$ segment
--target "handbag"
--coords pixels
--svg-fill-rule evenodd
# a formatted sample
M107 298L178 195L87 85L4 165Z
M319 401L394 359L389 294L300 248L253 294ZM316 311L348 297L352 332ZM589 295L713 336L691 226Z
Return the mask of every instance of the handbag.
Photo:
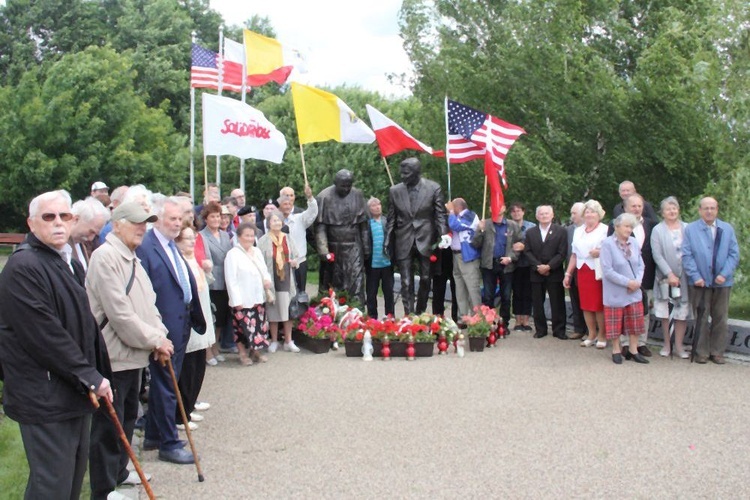
M598 282L602 280L602 271L600 259L599 257L598 257L594 259L594 264L595 278Z

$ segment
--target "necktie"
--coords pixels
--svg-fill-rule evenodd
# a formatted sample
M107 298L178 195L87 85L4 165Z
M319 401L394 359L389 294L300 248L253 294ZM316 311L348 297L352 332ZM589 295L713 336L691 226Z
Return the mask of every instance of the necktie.
M183 292L183 300L186 305L190 302L190 288L188 280L180 261L180 257L177 251L174 241L170 241L169 246L172 252L176 269L181 287Z

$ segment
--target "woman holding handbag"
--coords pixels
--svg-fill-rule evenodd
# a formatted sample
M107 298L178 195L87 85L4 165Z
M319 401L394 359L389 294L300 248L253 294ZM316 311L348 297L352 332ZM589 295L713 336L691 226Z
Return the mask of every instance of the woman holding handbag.
M292 297L296 295L296 286L292 269L298 266L296 259L298 254L293 241L281 230L283 226L283 214L278 210L273 210L267 218L267 223L269 230L258 242L258 248L262 254L271 278L272 285L270 289L275 294L275 301L267 307L267 315L270 327L272 341L269 347L269 352L274 353L278 348L278 335L279 325L283 327L284 341L283 350L291 352L299 352L299 349L292 340L292 322L289 316L289 305Z
M266 314L267 293L272 288L272 281L261 252L255 245L256 226L252 223L241 223L237 229L234 247L227 254L224 264L224 273L229 303L233 310L233 321L235 340L238 349L241 364L248 366L256 362L265 362L267 358L260 351L268 345L268 325Z

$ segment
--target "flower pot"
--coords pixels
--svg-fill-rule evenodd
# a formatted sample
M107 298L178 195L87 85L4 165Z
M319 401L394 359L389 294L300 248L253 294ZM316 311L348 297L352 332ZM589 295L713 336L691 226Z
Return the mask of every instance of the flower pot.
M468 337L470 351L483 351L485 347L485 343L486 339L482 337Z
M415 342L414 347L415 345L415 357L429 357L433 356L434 350L435 342L426 341L422 342Z
M390 357L406 357L406 349L407 345L406 342L396 341L390 341ZM373 356L381 356L382 342L377 339L373 341Z
M305 341L308 337L301 331L296 328L292 328L292 340L297 344L301 346Z
M345 353L347 357L363 357L362 349L363 343L362 341L345 341L344 344L345 349Z
M327 338L321 339L306 337L302 343L302 347L316 354L325 353L329 351L331 346L331 341Z

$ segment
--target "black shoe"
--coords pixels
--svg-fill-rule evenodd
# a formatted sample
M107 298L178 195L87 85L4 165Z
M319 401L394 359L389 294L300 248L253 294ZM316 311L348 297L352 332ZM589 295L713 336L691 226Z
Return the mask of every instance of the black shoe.
M536 332L533 337L536 338L542 338L546 336L547 336L547 334L546 332L542 333L543 332Z
M567 336L567 334L563 333L559 335L552 335L555 337L561 340L568 340L570 337Z
M701 356L696 354L694 357L694 362L700 364L705 364L708 362L708 358L705 356Z
M630 347L627 346L623 347L621 353L624 358L625 359L630 361L633 355L630 353L629 348Z
M513 331L524 331L524 327L521 325L515 325L513 329Z
M622 355L619 353L614 353L616 354L612 354L612 359L615 364L622 364L623 360Z
M522 327L524 331L529 331L527 332L533 331L533 328L529 325L524 325Z
M143 441L143 448L145 451L149 451L158 449L160 445L160 442L155 440L145 439Z
M637 353L632 355L632 360L637 363L645 364L649 364L650 362L644 356L639 353Z
M159 460L177 464L194 464L194 459L193 454L189 451L183 448L179 448L174 450L160 450L158 454Z
M637 350L640 355L647 357L652 357L652 353L650 349L646 346L645 345L643 346L639 346Z

